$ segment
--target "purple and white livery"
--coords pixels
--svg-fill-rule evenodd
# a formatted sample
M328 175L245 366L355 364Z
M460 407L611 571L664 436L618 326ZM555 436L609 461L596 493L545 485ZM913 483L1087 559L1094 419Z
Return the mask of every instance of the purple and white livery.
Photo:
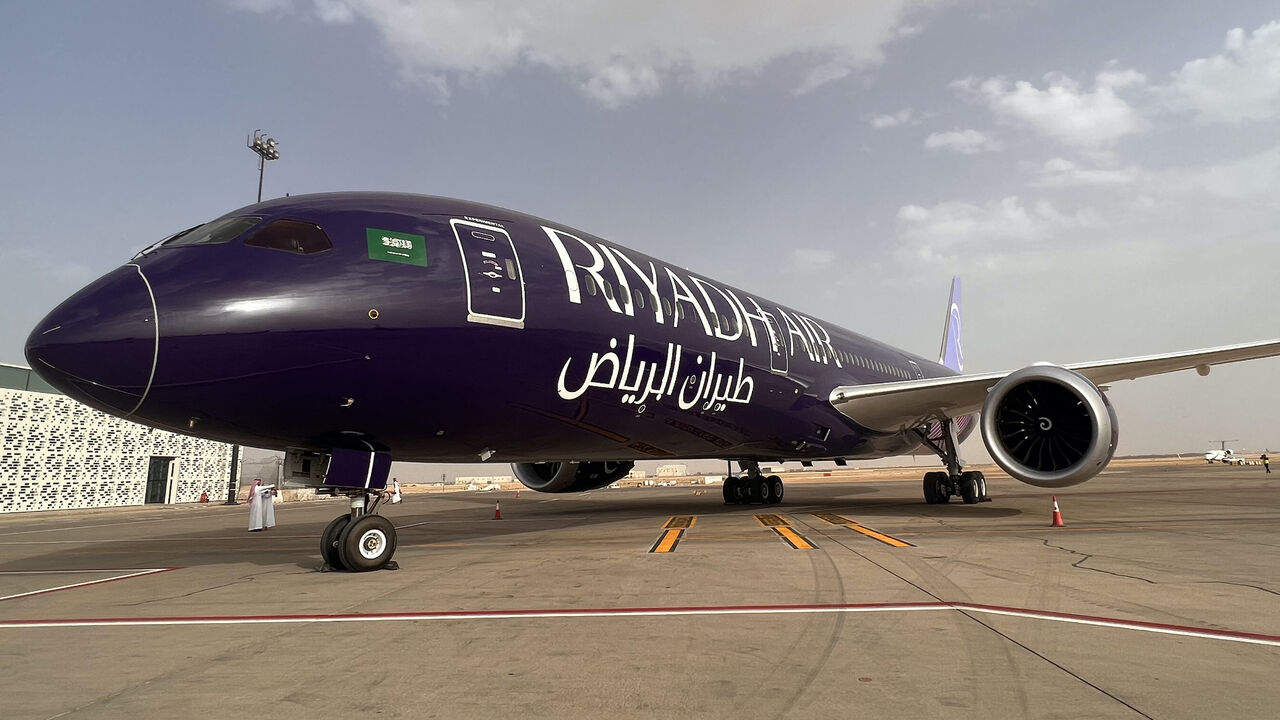
M781 478L760 473L761 462L864 459L932 450L946 468L923 479L926 502L982 501L986 486L980 473L964 471L955 448L978 422L991 455L1010 475L1029 484L1055 488L1083 482L1102 470L1115 450L1115 412L1097 386L1123 379L1280 354L1280 341L1068 366L1036 365L1011 372L963 375L959 280L953 284L939 362L886 345L757 295L554 222L487 205L435 197L385 193L334 193L284 198L249 206L156 243L56 307L29 336L25 353L32 367L56 388L98 409L148 425L217 440L287 451L288 478L352 496L352 512L335 519L322 535L322 549L329 564L357 571L383 567L395 550L395 528L374 511L392 460L509 462L524 485L544 493L584 491L613 483L641 459L722 458L739 462L743 474L724 482L724 501L778 503L785 492Z

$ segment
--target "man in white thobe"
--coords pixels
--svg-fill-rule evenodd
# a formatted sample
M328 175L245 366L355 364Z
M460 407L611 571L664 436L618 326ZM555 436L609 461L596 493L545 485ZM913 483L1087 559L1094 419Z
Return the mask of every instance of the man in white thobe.
M275 526L275 518L273 498L275 491L275 485L262 485L260 479L255 479L254 483L249 492L248 498L250 507L249 532L260 531Z

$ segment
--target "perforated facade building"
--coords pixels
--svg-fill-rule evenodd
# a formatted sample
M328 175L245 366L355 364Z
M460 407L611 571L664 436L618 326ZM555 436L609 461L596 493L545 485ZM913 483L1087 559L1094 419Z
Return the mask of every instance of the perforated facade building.
M27 368L0 364L0 512L15 512L198 501L203 492L213 502L225 497L231 452L229 445L149 428L99 412L56 392Z

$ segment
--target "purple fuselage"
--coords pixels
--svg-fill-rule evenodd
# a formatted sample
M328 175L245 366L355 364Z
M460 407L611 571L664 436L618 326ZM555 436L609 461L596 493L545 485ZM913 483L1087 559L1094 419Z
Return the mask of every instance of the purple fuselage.
M337 447L387 449L397 461L496 462L710 458L770 460L877 457L908 452L920 444L914 433L874 433L858 427L832 407L827 398L835 386L953 375L946 367L826 323L746 292L553 222L486 205L435 197L382 193L338 193L284 198L242 208L224 218L261 218L245 232L212 244L160 245L86 287L51 312L30 335L25 352L32 367L54 386L91 406L150 426L255 447L325 451ZM283 220L320 227L333 247L321 250L253 245L255 232Z

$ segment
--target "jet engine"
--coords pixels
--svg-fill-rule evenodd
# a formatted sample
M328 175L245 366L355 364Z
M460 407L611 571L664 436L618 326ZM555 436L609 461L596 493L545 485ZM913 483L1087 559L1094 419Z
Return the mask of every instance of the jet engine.
M582 492L603 487L625 477L634 466L634 462L628 461L584 462L564 461L536 462L513 463L512 468L517 478L525 487L538 492L553 493Z
M1118 425L1114 410L1102 391L1088 379L1073 371L1057 366L1045 364L1026 367L1007 375L990 390L982 408L981 431L985 445L995 462L1011 476L1027 484L1047 488L1061 488L1082 483L1099 473L1113 457L1118 437Z

